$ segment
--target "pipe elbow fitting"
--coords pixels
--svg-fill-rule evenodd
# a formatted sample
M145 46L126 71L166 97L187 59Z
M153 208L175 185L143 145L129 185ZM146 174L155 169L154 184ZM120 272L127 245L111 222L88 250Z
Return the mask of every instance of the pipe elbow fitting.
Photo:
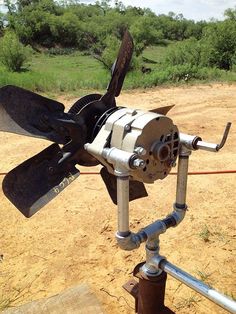
M117 232L115 236L119 247L123 250L130 251L139 248L140 244L143 242L140 236L134 233L131 233L127 236L122 236Z
M173 227L175 227L180 224L183 220L185 216L187 210L187 206L185 203L185 207L181 208L176 206L176 204L174 204L173 207L174 207L174 211L171 215L174 219L176 221L176 225Z

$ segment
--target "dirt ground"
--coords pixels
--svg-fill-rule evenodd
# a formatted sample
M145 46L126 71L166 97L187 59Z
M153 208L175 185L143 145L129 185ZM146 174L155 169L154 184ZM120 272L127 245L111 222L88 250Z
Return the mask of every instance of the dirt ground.
M0 303L8 300L11 306L25 303L36 299L53 295L81 283L88 283L97 296L107 314L134 314L134 301L123 289L122 285L131 278L134 266L145 259L144 245L134 252L125 252L118 248L114 236L116 229L116 208L110 200L100 177L95 175L82 175L43 209L30 219L26 219L4 196L0 190ZM189 210L184 221L176 228L169 229L161 238L161 254L167 257L169 261L175 264L229 296L236 298L236 257L235 208L236 174L225 174L223 175L209 175L189 176L187 201ZM236 170L236 85L213 84L168 88L158 88L142 91L124 92L118 99L118 104L135 108L150 109L166 105L176 105L169 114L181 131L200 136L205 140L214 142L219 141L227 121L234 122L225 149L218 153L211 153L199 151L193 153L190 159L190 171L215 170ZM149 194L148 198L130 203L131 229L136 231L157 219L165 217L171 211L175 196L176 176L172 175L161 181L157 181L152 185L146 185ZM193 313L225 313L227 312L170 277L168 277L166 296L166 305L178 314ZM0 133L1 151L0 172L6 172L49 145L47 141L9 134ZM60 100L69 106L75 100L61 97ZM99 168L81 168L81 171L93 171Z

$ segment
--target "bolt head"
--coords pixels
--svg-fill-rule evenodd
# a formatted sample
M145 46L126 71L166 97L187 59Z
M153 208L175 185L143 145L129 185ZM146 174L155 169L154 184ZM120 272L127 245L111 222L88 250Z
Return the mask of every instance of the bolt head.
M127 126L126 124L124 128L125 130L126 131L130 131L131 127L128 123Z
M136 168L144 168L146 164L144 160L138 158L133 161L133 166Z
M140 156L142 156L146 155L147 152L145 148L141 147L136 147L134 151L134 152Z

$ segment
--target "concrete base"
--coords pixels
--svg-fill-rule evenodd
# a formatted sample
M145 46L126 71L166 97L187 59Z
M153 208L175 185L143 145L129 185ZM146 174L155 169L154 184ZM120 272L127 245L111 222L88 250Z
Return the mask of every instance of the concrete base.
M2 312L5 314L75 314L105 314L102 309L96 297L90 289L87 284L83 284L71 288L61 293L51 297L34 301L15 308L10 308Z

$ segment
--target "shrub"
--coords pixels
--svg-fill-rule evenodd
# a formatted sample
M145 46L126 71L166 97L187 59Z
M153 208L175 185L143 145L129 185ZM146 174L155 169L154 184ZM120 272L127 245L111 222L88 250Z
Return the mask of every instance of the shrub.
M102 53L101 58L102 62L107 66L107 68L111 69L115 60L117 59L117 56L119 51L120 45L120 41L114 36L109 36L104 40L106 47ZM141 57L136 57L138 56L133 55L129 68L129 70L132 70L141 68Z
M201 63L202 53L202 49L201 42L195 39L196 38L192 38L187 40L179 42L175 44L168 47L167 50L164 62L165 62L167 66L172 66L188 64L192 66L199 66Z
M0 60L3 65L10 71L15 72L20 72L28 59L30 54L31 50L29 47L25 47L19 40L17 36L12 32L6 32L2 39L0 41Z
M234 62L236 49L236 22L227 20L221 22L209 24L208 27L206 27L204 36L202 40L206 48L205 53L207 63L208 66L215 67L226 70L231 70Z

